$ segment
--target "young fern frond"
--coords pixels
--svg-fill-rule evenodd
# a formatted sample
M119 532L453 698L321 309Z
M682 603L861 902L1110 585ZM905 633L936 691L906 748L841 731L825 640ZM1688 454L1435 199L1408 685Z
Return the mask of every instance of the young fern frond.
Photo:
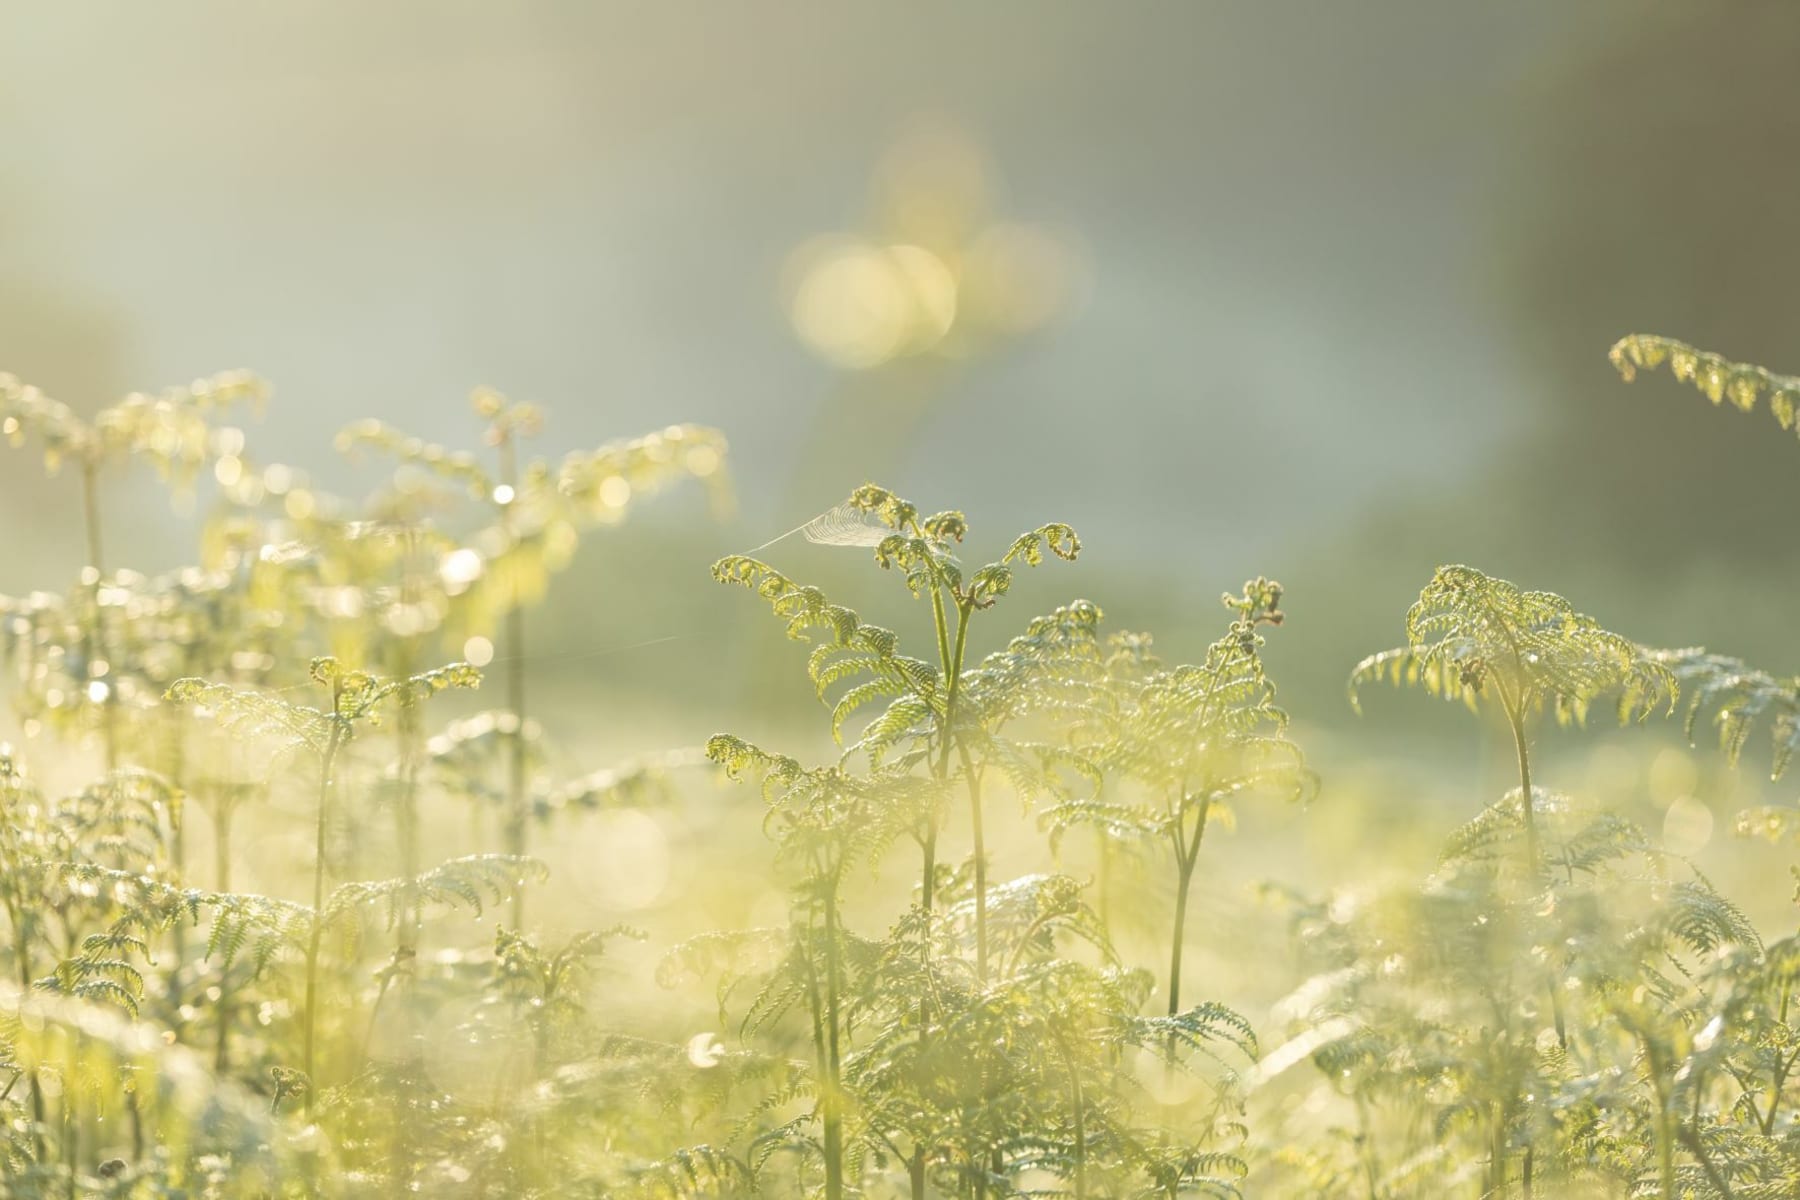
M773 614L786 622L786 633L793 640L809 640L809 634L818 631L829 634L831 648L862 651L878 658L893 654L899 641L892 631L864 623L852 609L832 603L819 588L799 584L766 563L745 555L733 555L721 559L712 566L712 577L719 582L744 586L770 602ZM815 680L825 665L821 662L811 669Z
M378 420L364 420L347 427L337 437L337 448L344 453L373 449L450 482L477 499L493 499L497 486L506 485L512 498L504 503L518 503L538 521L547 520L553 507L567 506L567 516L613 523L623 518L629 504L686 479L700 479L722 496L727 445L720 431L696 425L677 425L639 438L610 442L591 451L570 453L556 466L542 461L530 463L511 481L496 478L473 453L430 443ZM487 422L486 441L498 447L540 431L543 417L537 406L516 403L484 388L471 398L476 413Z
M223 731L234 740L249 741L272 738L286 745L322 752L329 741L331 726L329 715L313 707L292 704L270 693L240 689L195 678L183 678L172 683L164 696L170 703L191 706L215 720Z
M844 860L877 861L896 839L914 828L924 812L933 806L938 789L932 781L909 774L904 768L885 768L864 776L853 775L837 766L806 768L790 756L771 754L735 736L722 734L709 739L707 755L734 779L759 778L768 811L764 825L779 835L787 853L804 856L816 853L824 842L830 842Z
M1169 1016L1134 1015L1124 1023L1119 1033L1122 1042L1144 1049L1159 1049L1172 1039L1188 1049L1211 1053L1213 1046L1223 1044L1234 1048L1253 1061L1258 1053L1258 1042L1254 1027L1241 1013L1219 1002L1206 1002Z
M1755 955L1763 951L1762 939L1743 910L1714 888L1710 881L1697 873L1693 878L1678 881L1671 886L1663 902L1665 907L1657 916L1657 926L1691 955L1712 956L1725 946L1741 946Z
M709 762L703 751L688 749L645 757L556 784L535 798L534 813L540 821L547 822L563 812L593 812L649 807L668 803L676 795L672 773Z
M345 883L332 890L321 917L328 928L352 917L361 908L384 905L389 929L402 919L401 903L415 900L445 908L465 908L480 917L488 906L499 903L527 880L540 882L548 877L548 869L538 860L503 854L480 854L451 859L415 877Z
M241 689L196 678L177 679L165 694L170 702L195 707L212 716L231 737L247 740L271 736L322 755L331 747L334 736L341 739L359 722L378 723L384 707L411 706L446 689L471 689L480 686L481 671L466 663L455 663L398 679L389 679L361 671L347 670L333 657L314 658L309 671L312 680L332 690L334 700L330 710L294 704L269 693Z
M731 996L745 980L759 976L772 969L783 954L784 930L759 928L746 930L716 931L697 935L672 947L661 957L654 976L660 988L673 989L685 983L711 978L716 979L720 1021L725 1021Z
M987 894L987 927L990 946L999 961L1016 970L1019 964L1052 958L1062 937L1073 937L1093 947L1105 962L1117 959L1109 937L1092 908L1086 903L1081 883L1065 875L1033 874L992 885ZM972 928L975 902L971 899L952 905L947 913L953 927Z
M946 681L946 673L961 670L962 639L951 639L950 624L965 631L971 613L989 608L1010 589L1015 562L1037 567L1048 555L1071 561L1079 554L1080 540L1068 525L1050 523L1019 536L1003 557L966 577L951 547L967 535L967 518L954 510L923 517L916 506L872 483L857 489L846 503L821 517L826 527L813 540L866 547L873 539L876 564L901 571L914 598L931 597L938 628L938 664L899 654L896 634L884 628L864 623L857 613L832 601L818 588L799 584L765 562L747 555L730 555L713 565L714 580L755 590L787 624L788 637L805 641L816 632L824 635L808 659L808 674L821 700L832 704L833 735L841 744L846 723L867 706L883 700L890 702L852 747L867 752L875 763L906 732L929 734L926 724L947 719L951 693L965 681ZM827 694L841 683L850 685L832 701Z
M387 423L376 419L365 419L341 429L335 439L336 450L350 456L364 450L374 450L454 484L468 492L473 498L484 499L491 495L496 482L472 452L452 449L414 437Z
M1140 828L1160 834L1176 829L1199 805L1222 802L1251 789L1301 800L1316 784L1297 746L1285 736L1289 716L1275 702L1275 689L1264 668L1258 624L1280 624L1279 587L1260 580L1247 584L1243 595L1223 597L1234 615L1226 635L1209 646L1203 663L1141 672L1142 659L1113 657L1106 667L1122 666L1106 694L1091 703L1078 732L1088 740L1081 748L1111 779L1136 781L1163 803L1160 808L1136 808L1099 800L1079 800L1052 809L1048 817L1053 828L1090 817L1121 829Z
M75 858L123 870L153 871L166 852L167 831L177 819L183 795L170 781L154 771L135 767L120 767L57 804L52 816L63 844L59 857Z
M1484 695L1494 694L1507 710L1522 719L1548 709L1563 723L1583 721L1593 700L1616 692L1620 722L1641 720L1659 706L1673 711L1679 685L1670 667L1629 640L1607 630L1554 593L1524 590L1467 566L1441 566L1406 615L1407 645L1367 657L1350 674L1350 698L1359 711L1362 688L1375 681L1417 687L1446 700L1461 700L1474 709Z
M314 927L313 909L297 902L251 894L227 894L217 896L204 953L209 960L217 959L222 970L229 970L247 952L250 959L251 979L262 977L272 962L284 951L305 953Z
M244 442L240 431L213 426L210 419L217 413L241 403L259 404L267 399L268 386L249 372L229 372L154 394L134 393L100 412L91 422L83 420L68 407L8 374L0 373L0 435L17 448L30 436L41 441L46 469L55 472L67 458L91 468L128 457L148 461L164 479L184 487L214 461L240 453Z
M684 480L697 479L711 489L715 504L724 504L729 493L723 468L727 453L726 439L718 430L692 424L671 426L661 431L638 438L612 442L591 451L569 454L555 469L554 488L586 518L612 523L622 518L629 504Z
M1674 379L1691 384L1716 406L1728 400L1741 412L1752 412L1761 397L1767 395L1770 413L1783 430L1800 432L1796 419L1800 414L1800 377L1778 374L1758 365L1731 361L1714 352L1698 349L1676 339L1635 333L1620 340L1610 349L1609 358L1624 380L1633 381L1639 369L1652 370L1666 363Z

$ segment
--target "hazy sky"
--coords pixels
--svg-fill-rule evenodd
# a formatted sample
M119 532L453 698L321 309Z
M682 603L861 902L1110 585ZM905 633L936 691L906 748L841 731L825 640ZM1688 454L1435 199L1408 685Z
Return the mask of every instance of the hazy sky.
M557 447L691 419L721 425L732 438L750 531L784 529L806 489L787 480L802 430L843 384L792 337L777 291L783 260L809 235L860 225L880 153L921 114L961 125L1005 178L1004 214L1073 230L1091 267L1085 303L1052 330L957 374L900 477L922 500L1038 516L1034 495L1074 491L1064 510L1095 540L1135 546L1176 528L1200 528L1211 552L1233 561L1347 513L1379 489L1373 457L1510 427L1532 382L1508 367L1495 279L1493 185L1511 167L1521 132L1546 119L1541 88L1580 60L1601 6L1442 3L1077 5L1034 2L969 5L420 4L40 6L8 16L0 52L0 362L81 407L105 393L246 365L275 381L277 401L257 437L267 456L317 466L336 427L370 412L460 442L468 388L485 382L551 407ZM1007 493L965 480L996 454ZM1244 521L1245 493L1262 469L1258 521ZM131 516L153 535L156 510Z

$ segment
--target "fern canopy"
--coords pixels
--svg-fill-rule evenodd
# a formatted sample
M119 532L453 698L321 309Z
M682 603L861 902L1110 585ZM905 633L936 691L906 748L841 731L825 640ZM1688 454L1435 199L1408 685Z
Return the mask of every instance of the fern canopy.
M1353 671L1349 682L1352 705L1359 707L1361 689L1372 681L1414 686L1447 700L1461 700L1473 709L1491 688L1509 712L1521 717L1548 709L1563 723L1584 721L1593 700L1615 693L1620 722L1639 721L1660 706L1673 710L1680 684L1668 664L1623 636L1607 630L1554 592L1529 591L1465 565L1440 566L1406 616L1407 645L1366 657Z

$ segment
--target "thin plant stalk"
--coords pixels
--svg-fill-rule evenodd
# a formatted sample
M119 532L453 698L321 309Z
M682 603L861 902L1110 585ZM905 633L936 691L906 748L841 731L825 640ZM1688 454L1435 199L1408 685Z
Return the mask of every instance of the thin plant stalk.
M511 586L505 620L506 666L506 703L513 725L509 740L508 789L505 842L507 853L523 857L528 851L529 796L528 791L529 768L526 739L525 623L522 598L515 582ZM511 429L504 431L499 446L502 482L510 497L501 504L502 520L509 534L516 536L512 519L512 505L517 494L518 476L516 440ZM514 929L524 929L524 887L515 887L512 898L511 919Z
M826 1200L842 1200L844 1194L843 1131L841 1080L840 1012L842 986L837 905L837 874L841 867L835 866L831 869L825 900L826 964L826 1027L827 1075L823 1100L824 1148L826 1171Z
M1171 946L1168 998L1168 1015L1172 1018L1179 1014L1181 975L1185 938L1185 926L1193 876L1210 815L1211 795L1206 795L1201 800L1191 841L1179 822L1171 833L1177 864L1177 892ZM1177 1039L1171 1033L1168 1043L1167 1057L1171 1069L1175 1061L1178 1047Z
M1087 1142L1086 1121L1086 1102L1079 1069L1073 1059L1066 1040L1059 1031L1053 1034L1069 1082L1073 1124L1073 1200L1087 1200L1086 1175Z
M987 983L989 958L986 911L987 869L983 819L981 775L966 748L958 746L968 790L971 815L975 877L977 968L977 981L982 984Z
M104 575L103 547L97 489L98 463L90 459L82 463L83 509L89 567L93 573L92 594L92 624L89 630L88 665L90 681L103 679L93 674L93 666L96 661L108 664L106 674L114 674L107 646L104 612L101 597ZM109 773L118 769L119 753L116 714L116 687L113 680L103 680L105 690L101 698L102 740L106 768Z
M419 824L417 803L419 756L422 734L419 712L414 704L401 705L397 728L398 754L395 805L396 836L401 857L401 875L407 882L396 932L396 950L405 957L416 955L422 922L422 903L415 882L420 872ZM410 525L405 530L406 544L400 580L400 600L403 607L417 603L418 579L414 567L414 553L418 546L418 528ZM418 661L413 640L402 642L403 655L398 673L402 678L412 675Z
M28 928L17 896L9 893L7 903L14 936L15 957L22 997L30 995L33 989ZM39 1073L34 1067L25 1072L31 1102L33 1121L33 1144L35 1157L41 1162L45 1154L43 1131L46 1114Z
M972 607L959 602L954 648L951 641L947 611L941 590L934 584L931 590L931 600L942 675L946 686L945 710L939 730L940 738L939 755L933 771L939 783L946 781L953 740L953 722ZM936 862L937 821L933 817L928 824L922 847L923 852L921 905L925 918L922 952L928 964L931 951L931 917L933 910ZM913 1200L923 1200L925 1193L925 1146L915 1146L909 1169L909 1181ZM980 880L977 889L977 926L985 973L985 898ZM926 999L920 999L920 1022L922 1030L928 1028L928 1011ZM979 811L976 807L977 836L979 840ZM978 848L978 873L983 873Z
M316 829L313 883L313 919L306 956L305 995L303 1013L303 1070L307 1078L306 1111L310 1115L317 1088L314 1074L318 971L324 924L326 846L328 823L335 789L334 766L343 735L343 719L337 713L340 686L334 683L332 687L332 705L331 728L326 747L322 755Z
M231 890L231 857L230 846L232 822L236 797L228 790L234 785L224 784L212 813L214 828L214 869L215 885L220 893L229 894ZM229 1044L233 998L228 969L221 972L214 1051L214 1071L223 1077L229 1066Z
M1542 879L1544 869L1535 822L1535 809L1529 748L1522 702L1514 704L1502 689L1502 704L1515 744L1521 793L1522 817L1526 840L1526 853L1528 860L1528 876L1534 883ZM1568 1045L1566 1020L1554 975L1547 979L1548 994L1551 1005L1554 1026L1559 1045L1564 1048Z

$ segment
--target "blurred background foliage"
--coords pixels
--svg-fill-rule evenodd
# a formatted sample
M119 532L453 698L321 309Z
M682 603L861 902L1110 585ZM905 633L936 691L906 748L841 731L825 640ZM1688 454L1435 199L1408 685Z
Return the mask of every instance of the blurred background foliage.
M1019 581L1034 611L1082 594L1105 605L1112 628L1152 627L1167 658L1191 658L1211 635L1218 591L1258 572L1284 579L1290 622L1270 648L1271 668L1327 782L1313 819L1246 812L1242 834L1264 849L1220 869L1232 876L1349 877L1345 838L1376 850L1427 846L1502 788L1509 763L1494 729L1478 777L1467 774L1468 722L1383 696L1358 723L1343 700L1343 677L1362 652L1394 642L1403 610L1437 562L1458 561L1564 595L1648 644L1704 644L1783 672L1800 666L1788 638L1797 564L1787 544L1800 452L1757 422L1723 419L1666 377L1623 388L1604 355L1623 332L1665 332L1782 370L1800 368L1787 301L1800 244L1791 234L1800 10L1788 5L1507 4L1472 9L1411 0L1340 6L1237 2L1116 9L1010 0L973 7L335 4L288 10L180 2L139 9L47 5L6 15L0 57L0 364L86 413L126 392L247 365L276 384L250 444L343 493L375 489L382 477L332 454L334 432L369 414L455 446L470 442L469 389L489 384L549 410L546 455L687 420L729 435L738 509L722 522L685 494L591 540L533 618L538 713L584 766L703 739L718 726L787 745L814 703L795 649L705 575L714 557L766 543L874 477L930 507L960 506L993 535L1056 518L1077 526L1088 551L1073 569ZM1759 852L1697 830L1696 803L1725 828L1759 785L1682 745L1674 726L1566 745L1565 782L1635 801L1721 871ZM82 565L76 479L45 485L23 455L0 464L0 592L59 587ZM673 900L699 876L681 847L720 836L711 814L688 810L605 830L615 865L654 848L663 879L610 912ZM790 539L765 555L912 636L926 621L849 552ZM153 571L190 558L194 525L142 480L141 503L114 502L118 565ZM678 922L685 930L743 915L728 871ZM1262 936L1234 918L1248 892L1213 888L1206 925ZM1784 911L1780 882L1744 902L1762 917Z

